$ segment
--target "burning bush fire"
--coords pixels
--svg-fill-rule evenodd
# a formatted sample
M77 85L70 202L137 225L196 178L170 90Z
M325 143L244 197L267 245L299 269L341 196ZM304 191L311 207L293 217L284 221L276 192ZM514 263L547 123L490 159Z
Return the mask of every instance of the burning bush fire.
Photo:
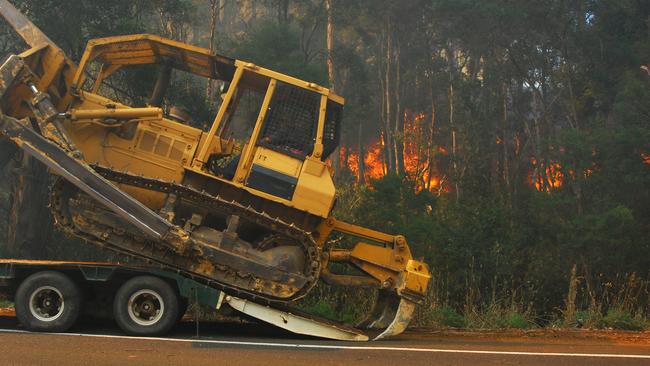
M539 192L549 192L554 189L560 188L563 184L565 177L560 164L551 160L549 163L539 162L535 158L531 158L532 169L529 178L530 185L535 187Z
M449 154L446 148L434 143L432 126L427 123L427 113L416 113L407 110L403 116L403 135L401 139L403 162L403 173L408 180L414 181L417 191L426 190L439 193L451 191L451 186L447 178L438 168L436 156L445 156ZM360 182L370 186L372 181L384 177L387 173L385 140L382 133L379 138L366 145L363 149L363 164L360 166L359 149L340 147L340 160L345 169ZM575 179L575 171L563 169L560 163L554 160L540 160L530 157L530 169L526 179L529 186L534 187L537 191L549 193L564 186L566 179ZM641 157L644 164L650 164L650 154L642 152ZM596 169L595 165L584 170L585 177L590 176ZM502 140L497 137L496 144L503 144ZM363 171L363 179L359 178ZM519 140L515 143L519 147Z
M441 146L435 146L432 141L432 131L425 124L426 114L407 111L403 115L404 130L402 142L403 172L407 179L414 181L418 191L422 190L439 191L443 190L442 181L437 171L434 159L437 154L448 155L447 150ZM340 159L351 174L360 182L360 172L363 171L363 182L369 185L372 180L380 179L387 174L387 167L385 156L385 144L383 136L367 145L363 152L363 166L360 166L359 150L344 147L340 148Z

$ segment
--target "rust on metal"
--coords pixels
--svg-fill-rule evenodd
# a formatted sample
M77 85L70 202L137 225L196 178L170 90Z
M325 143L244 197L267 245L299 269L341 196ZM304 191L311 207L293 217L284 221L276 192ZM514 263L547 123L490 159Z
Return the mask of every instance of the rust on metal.
M125 264L118 262L96 262L74 261L63 261L41 260L35 260L13 259L0 259L0 264L7 264L28 265L51 266L76 266L80 265L97 266L121 266ZM129 264L130 268L134 265Z

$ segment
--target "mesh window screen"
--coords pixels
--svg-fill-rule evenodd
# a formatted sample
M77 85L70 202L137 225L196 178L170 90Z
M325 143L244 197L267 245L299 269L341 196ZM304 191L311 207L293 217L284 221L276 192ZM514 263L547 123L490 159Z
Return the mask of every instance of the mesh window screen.
M329 100L327 104L326 114L323 135L323 152L322 161L325 161L329 157L339 144L340 132L340 123L342 115L342 105Z
M315 132L318 121L320 99L319 94L284 83L278 82L266 115L260 138L259 144L288 154L299 158L303 158L312 152L315 138Z

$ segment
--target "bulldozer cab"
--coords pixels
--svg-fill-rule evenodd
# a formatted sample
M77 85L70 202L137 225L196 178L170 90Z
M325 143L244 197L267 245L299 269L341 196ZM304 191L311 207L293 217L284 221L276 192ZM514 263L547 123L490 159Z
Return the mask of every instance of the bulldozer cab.
M310 88L301 85L295 80L279 75L264 74L265 70L250 64L243 64L231 82L218 114L209 133L209 137L224 140L243 137L243 147L237 160L237 168L228 178L238 182L246 182L250 186L256 186L258 179L265 180L270 175L276 177L279 183L273 193L288 199L292 194L289 188L296 185L301 167L306 160L325 162L338 143L338 139L341 105L314 87ZM197 156L197 164L205 163L205 156L200 152ZM280 186L282 181L287 183L285 192ZM237 129L246 131L243 136L237 134Z
M203 124L202 135L192 157L184 166L188 171L208 175L286 202L297 201L297 205L315 206L308 211L324 216L329 212L334 196L333 186L328 182L319 185L327 188L317 204L305 203L313 192L300 192L301 179L313 187L315 179L332 180L325 162L338 145L343 99L325 88L242 61L212 54L207 50L151 35L133 35L91 40L81 60L73 81L73 87L77 95L100 94L112 75L127 68L157 65L159 74L146 102L146 107L161 107L175 70L186 72L197 76L220 81L222 86L220 105L213 120ZM177 123L190 124L192 118L177 107L165 109L165 118ZM104 96L111 100L119 99L113 94Z

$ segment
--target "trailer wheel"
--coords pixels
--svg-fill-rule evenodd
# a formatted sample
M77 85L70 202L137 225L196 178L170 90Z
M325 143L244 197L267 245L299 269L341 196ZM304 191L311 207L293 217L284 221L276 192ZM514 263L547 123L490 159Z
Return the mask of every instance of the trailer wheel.
M49 332L63 332L68 330L76 321L81 313L82 295L77 285L67 276L59 272L51 271L43 271L31 275L24 280L18 288L15 297L15 306L17 319L30 331Z
M159 278L151 276L139 276L131 279L124 283L118 290L115 296L113 306L114 318L121 329L127 334L143 336L161 335L169 331L177 323L179 310L179 301L175 290L166 282Z

